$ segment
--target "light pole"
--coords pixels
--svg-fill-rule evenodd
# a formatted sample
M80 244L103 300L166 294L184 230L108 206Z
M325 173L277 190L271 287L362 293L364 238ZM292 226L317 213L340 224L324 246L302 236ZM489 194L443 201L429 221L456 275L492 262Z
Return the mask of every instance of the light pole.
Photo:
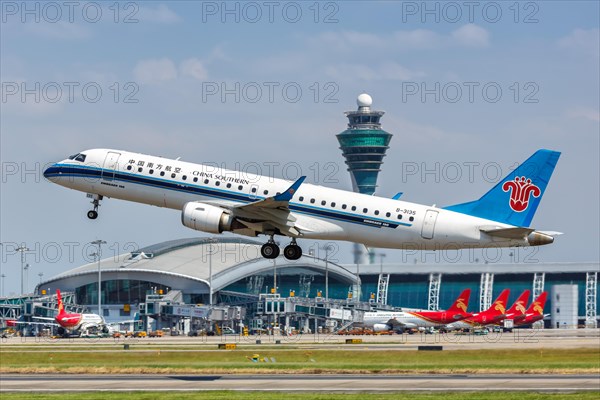
M361 294L361 283L359 269L359 261L357 258L356 269L357 288L357 302L360 302Z
M30 266L29 262L28 264L27 262L24 267L25 277L25 283L24 288L25 286L25 291L28 292L29 283L28 282L28 273Z
M44 276L43 272L39 272L38 274L39 278L39 282L41 285L43 274Z
M95 255L97 257L98 269L98 315L102 317L101 308L101 269L100 265L101 253L101 245L107 243L106 241L98 239L90 243L96 245L97 245L98 249Z
M5 294L4 288L4 284L6 276L5 274L1 274L0 277L2 279L1 290L2 291L1 296L4 297L4 292Z
M213 244L217 242L218 241L214 238L210 238L208 239L209 247L209 305L213 306L213 295L212 276L212 266Z
M385 253L381 253L379 254L380 260L380 275L383 275L383 260L386 256L386 254Z
M332 250L331 246L332 245L328 244L321 249L325 250L325 299L328 300L328 288L329 284L328 269L328 254L330 250Z
M25 294L24 293L24 265L25 259L24 252L29 250L26 246L25 244L24 244L20 246L15 250L21 253L21 295Z

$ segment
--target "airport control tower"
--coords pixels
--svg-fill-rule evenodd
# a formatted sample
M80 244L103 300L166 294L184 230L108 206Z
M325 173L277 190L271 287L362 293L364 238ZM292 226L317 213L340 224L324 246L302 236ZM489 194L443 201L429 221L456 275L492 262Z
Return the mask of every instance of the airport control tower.
M389 145L392 135L381 128L380 120L384 113L383 111L376 111L371 109L372 99L368 94L364 93L358 96L357 100L358 110L345 112L349 122L346 130L337 135L338 140L351 176L353 188L355 192L371 195L375 192L378 174L381 169L381 165ZM355 263L365 263L362 255L361 246L355 245ZM374 254L370 254L370 263L373 263Z

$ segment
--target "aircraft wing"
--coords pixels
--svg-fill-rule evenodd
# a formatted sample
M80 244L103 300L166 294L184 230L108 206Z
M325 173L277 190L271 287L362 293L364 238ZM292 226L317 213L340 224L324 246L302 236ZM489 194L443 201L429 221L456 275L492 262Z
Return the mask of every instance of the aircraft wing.
M55 321L55 318L47 317L33 316L32 318L41 320L54 321Z
M296 218L291 215L289 208L289 202L293 197L299 187L305 180L306 176L302 176L283 192L275 195L252 203L227 207L240 222L249 229L259 232L278 230L283 234L293 237L302 235L296 224Z

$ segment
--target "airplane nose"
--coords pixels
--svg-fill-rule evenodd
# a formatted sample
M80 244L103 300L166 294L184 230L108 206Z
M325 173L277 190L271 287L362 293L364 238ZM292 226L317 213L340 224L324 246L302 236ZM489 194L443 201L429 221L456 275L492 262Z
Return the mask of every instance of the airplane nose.
M57 164L54 164L44 170L43 175L44 177L50 181L55 182L58 180L59 174L59 168L55 165Z

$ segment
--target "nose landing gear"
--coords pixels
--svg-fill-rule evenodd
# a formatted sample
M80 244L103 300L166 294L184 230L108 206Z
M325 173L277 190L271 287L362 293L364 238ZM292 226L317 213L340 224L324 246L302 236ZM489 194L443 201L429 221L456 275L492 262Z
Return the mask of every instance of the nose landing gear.
M93 210L88 211L86 216L90 219L95 220L98 216L98 207L100 206L100 202L103 198L103 196L102 195L92 194L87 194L88 198L94 199L90 202L93 204Z

